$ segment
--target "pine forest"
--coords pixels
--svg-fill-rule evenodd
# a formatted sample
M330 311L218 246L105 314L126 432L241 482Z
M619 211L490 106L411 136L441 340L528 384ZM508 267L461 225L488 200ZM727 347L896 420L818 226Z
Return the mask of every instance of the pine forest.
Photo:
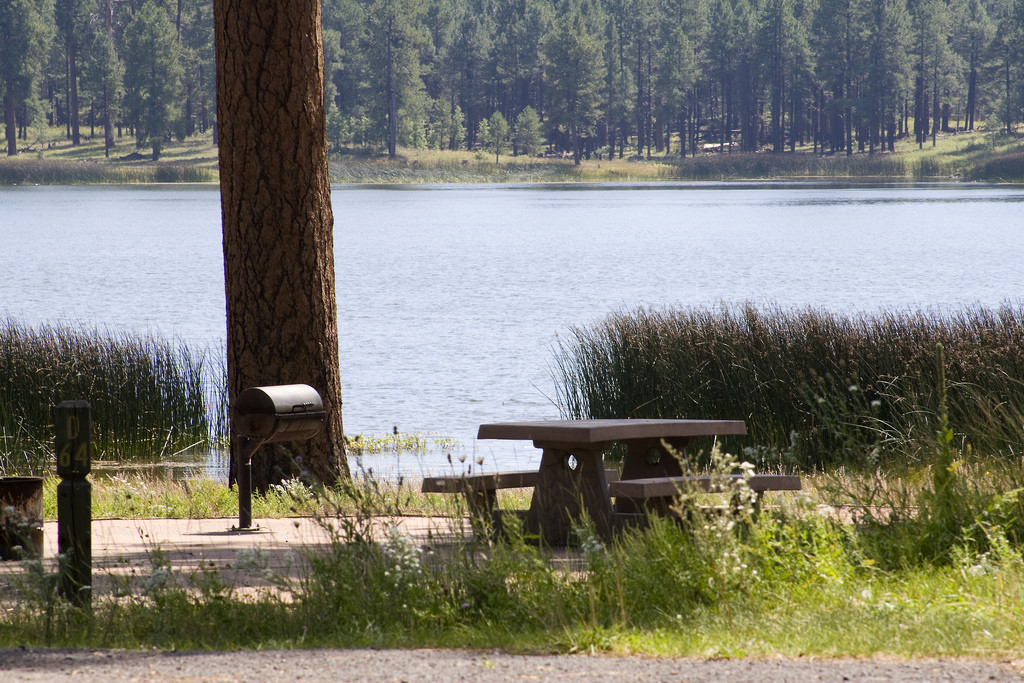
M1013 132L1024 107L1024 0L323 0L323 33L329 144L334 152L369 150L395 156L399 148L486 149L495 154L547 154L579 159L608 156L696 155L712 151L812 151L820 155L889 152L899 137L927 145L938 133L981 128ZM139 147L157 159L166 140L216 134L213 0L4 0L0 5L0 74L8 155L31 149L33 125L60 129L74 145L84 137L104 139L107 149Z

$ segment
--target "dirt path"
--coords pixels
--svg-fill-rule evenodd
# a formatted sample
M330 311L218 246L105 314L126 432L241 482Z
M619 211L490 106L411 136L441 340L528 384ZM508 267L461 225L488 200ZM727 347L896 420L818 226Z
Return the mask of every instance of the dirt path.
M680 681L688 683L727 681L731 683L875 682L890 681L910 683L952 682L965 683L1024 681L1024 663L991 663L962 660L883 661L875 660L757 660L747 659L707 661L595 656L530 656L447 650L338 650L246 651L207 653L167 653L144 651L15 650L0 650L0 676L5 682L73 680L77 683L113 683L133 681L196 682L361 681L399 681L411 683L462 681L485 683L514 680L535 681Z

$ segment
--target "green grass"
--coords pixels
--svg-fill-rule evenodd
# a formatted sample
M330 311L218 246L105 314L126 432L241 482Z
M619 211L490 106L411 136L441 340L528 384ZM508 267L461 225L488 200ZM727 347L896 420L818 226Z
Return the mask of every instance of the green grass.
M511 521L507 536L494 541L468 535L414 542L386 526L393 515L425 514L449 517L452 529L462 528L466 512L460 497L424 496L412 485L358 480L325 489L289 482L253 499L255 517L309 515L323 523L333 538L327 549L305 554L299 579L265 572L255 555L235 558L273 584L251 592L209 568L174 570L158 547L151 550L150 563L81 609L56 593L56 575L39 562L26 562L17 585L0 589L0 647L31 646L202 649L293 647L467 647L529 652L609 652L660 656L977 657L1005 660L1024 656L1024 466L1000 447L1022 424L1014 402L999 394L1008 411L965 413L957 401L990 389L981 381L997 367L1013 379L1021 314L1011 310L973 310L952 319L902 315L853 320L809 312L793 316L744 311L682 314L682 346L722 355L711 376L739 372L753 401L779 378L794 379L787 353L807 367L828 356L838 369L860 368L855 391L844 374L824 383L806 382L810 416L836 449L803 474L806 489L798 495L773 494L756 519L742 500L726 514L705 508L706 496L680 492L677 517L601 540L582 522L568 552L538 547ZM174 482L126 476L94 479L94 517L234 517L238 498L222 484L201 480ZM914 385L890 380L880 401L914 399L912 435L882 439L873 401L860 398L872 386L864 353L872 352L913 364ZM637 364L618 378L635 378L640 387L669 374L640 373L661 327L647 326L642 315L618 319L632 334L614 353ZM717 448L691 466L734 472L741 460L782 452L765 445L733 458ZM55 517L56 479L46 479L46 517ZM503 494L502 507L526 507L528 491ZM403 434L379 439L384 449L411 443ZM664 323L674 317L653 316L648 322ZM959 419L985 417L965 426ZM893 393L911 386L910 396ZM882 445L887 457L873 457Z
M902 141L897 150L915 160L911 170L915 178L928 179L956 178L973 181L998 182L1024 182L1024 140L1017 136L1000 133L972 133L968 134L948 134L939 136L934 147L930 141L920 149L910 140Z
M92 489L92 515L93 519L149 518L192 519L238 517L237 489L205 477L172 480L166 478L132 474L110 474L91 477ZM356 500L371 496L377 506L401 511L404 515L448 515L459 511L457 501L447 496L419 493L418 482L402 482L374 483L359 479L354 492L347 487L341 489L316 490L297 480L288 480L279 485L271 486L266 494L252 493L253 516L261 518L308 517L341 512L348 514L357 512ZM60 477L49 475L44 477L44 519L54 522L57 518L57 487ZM508 504L521 506L528 505L528 493L512 490L501 497Z
M244 593L211 570L176 571L155 548L149 566L83 610L67 604L53 593L54 579L37 563L29 563L18 593L1 595L0 645L190 649L290 647L464 647L526 652L601 652L663 656L911 657L964 656L1005 660L1024 655L1024 563L1009 527L986 515L992 500L965 495L953 501L978 518L948 539L941 557L913 552L914 540L936 518L926 500L937 492L923 476L912 497L913 508L895 507L886 521L851 521L821 509L838 495L816 485L797 498L779 495L757 519L691 511L690 522L656 521L648 530L627 532L606 543L580 525L579 546L569 552L569 560L532 545L513 527L508 538L486 544L467 537L421 548L395 532L382 532L380 518L407 504L405 497L375 486L344 487L319 499L320 512L335 531L329 549L309 555L299 581L270 576L277 588ZM845 472L834 481L848 486L872 476ZM954 474L965 479L982 474L970 468ZM985 545L978 545L976 528L984 529ZM876 534L885 534L889 543L877 543ZM449 510L456 521L464 510ZM294 513L278 505L276 514Z
M514 521L497 541L460 536L419 546L386 525L390 517L413 510L450 516L452 529L461 527L465 512L456 496L441 507L408 489L363 481L317 492L292 482L254 500L259 516L313 514L333 539L326 550L306 553L298 580L267 570L256 555L235 558L273 587L243 592L211 570L174 571L157 547L151 552L151 568L115 582L112 594L96 595L87 609L66 604L54 591L56 579L37 562L28 562L17 592L0 596L0 645L206 649L285 647L464 647L525 652L601 652L663 656L732 657L969 657L1004 660L1024 655L1024 532L1024 491L1020 464L955 450L940 399L932 457L919 468L886 472L843 469L807 477L805 490L797 496L774 494L756 518L742 496L726 514L703 507L705 494L680 493L676 519L654 518L650 527L600 540L584 522L576 530L577 545L565 554L531 544ZM99 506L119 514L150 513L149 500L171 510L171 494L150 490L147 482L110 480L97 486L97 499L127 501L125 510L110 502ZM223 487L205 483L178 485L186 499L231 501ZM740 462L716 448L709 459L715 472L733 472ZM937 394L946 394L942 350L937 351Z
M406 150L395 160L363 153L333 156L331 162L332 181L348 183L382 183L567 182L722 181L777 178L806 178L839 180L857 178L915 180L955 179L997 182L1019 182L1024 179L1024 143L1018 137L978 132L940 135L934 148L929 144L920 149L908 139L899 142L896 153L814 154L811 148L803 148L794 153L708 153L693 157L680 158L677 154L656 154L649 158L641 157L590 159L577 166L565 158L531 159L508 156L495 163L487 156L482 157L469 152Z
M783 154L751 153L733 153L729 154L712 154L677 160L674 164L674 179L710 181L778 178L810 178L843 179L858 177L883 178L905 178L910 176L913 163L907 156L894 154L858 154L848 157L844 155L817 155L809 153Z

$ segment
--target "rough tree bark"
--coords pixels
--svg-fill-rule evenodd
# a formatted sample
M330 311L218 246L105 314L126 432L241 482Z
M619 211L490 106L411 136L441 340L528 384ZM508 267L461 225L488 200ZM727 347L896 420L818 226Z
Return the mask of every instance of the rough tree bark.
M17 130L16 103L13 91L13 79L7 79L4 84L3 105L4 109L5 135L7 143L7 150L8 156L14 156L18 154L17 143Z
M284 479L306 473L327 484L349 474L344 456L333 250L333 226L327 158L320 0L215 0L215 16L220 174L226 290L229 400L248 386L299 383L310 384L321 393L328 416L326 429L309 442L262 446L253 461L253 488L260 491Z

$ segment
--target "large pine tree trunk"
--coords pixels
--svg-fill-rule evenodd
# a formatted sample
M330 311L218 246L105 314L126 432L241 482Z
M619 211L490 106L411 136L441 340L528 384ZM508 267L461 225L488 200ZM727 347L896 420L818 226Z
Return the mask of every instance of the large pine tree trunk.
M253 460L253 488L261 491L285 478L307 473L327 484L348 473L344 457L333 248L333 226L327 158L320 0L215 0L220 173L227 311L228 378L230 401L247 386L300 383L310 384L321 393L328 416L326 429L309 442L263 446Z
M970 131L974 131L974 120L976 104L977 82L977 70L972 66L970 71L969 78L966 112L965 129Z
M66 46L67 54L67 71L69 98L69 113L71 129L72 145L77 146L81 145L80 130L80 122L78 96L77 47L73 39L69 38Z
M5 134L7 145L7 152L9 156L14 156L18 154L17 143L17 129L16 104L13 92L13 78L7 78L4 82L3 104L4 108Z

